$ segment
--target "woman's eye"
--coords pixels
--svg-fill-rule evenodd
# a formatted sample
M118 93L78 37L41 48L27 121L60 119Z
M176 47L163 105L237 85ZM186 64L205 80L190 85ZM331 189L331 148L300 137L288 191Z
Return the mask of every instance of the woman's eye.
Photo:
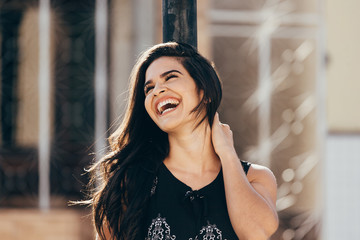
M169 79L177 77L176 75L169 75L167 76L166 76L165 80L168 81Z
M147 88L146 86L144 90L145 94L149 93L149 91L153 89L153 86L147 86Z

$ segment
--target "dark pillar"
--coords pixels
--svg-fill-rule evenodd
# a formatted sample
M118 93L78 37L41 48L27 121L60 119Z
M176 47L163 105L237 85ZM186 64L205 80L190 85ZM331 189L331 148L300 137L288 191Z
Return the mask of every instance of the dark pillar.
M1 127L2 133L1 137L2 143L2 147L10 148L15 146L16 124L18 100L17 93L18 62L18 47L18 32L22 17L22 10L6 9L2 9L0 12L0 25L2 41L1 42L1 97L0 101L1 105Z
M187 43L197 48L197 13L196 0L162 0L163 26L163 42L173 41Z
M95 55L95 31L94 26L95 0L77 0L75 1L63 0L52 1L52 6L62 18L58 23L58 28L63 30L57 36L57 42L61 43L56 46L55 51L55 66L54 71L55 83L55 124L54 138L52 147L50 176L51 180L51 194L70 196L76 198L81 196L80 190L84 188L82 183L89 181L83 173L83 169L88 166L92 158L89 154L92 150L91 148L94 142L94 121L95 117L94 108L94 77Z

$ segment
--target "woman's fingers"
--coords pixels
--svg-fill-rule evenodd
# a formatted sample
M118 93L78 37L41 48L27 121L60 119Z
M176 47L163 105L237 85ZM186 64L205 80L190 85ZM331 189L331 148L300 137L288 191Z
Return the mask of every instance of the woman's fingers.
M214 118L213 124L219 124L219 125L224 127L230 129L230 126L227 124L220 122L219 117L219 115L217 111Z
M221 123L223 127L229 128L231 127L227 124L225 124Z
M214 119L212 130L212 140L215 152L219 155L219 157L223 156L223 154L226 154L230 152L234 152L233 139L233 134L228 124L221 123L219 119L219 115L220 114L216 113Z
M218 112L216 112L214 117L213 124L214 125L215 124L219 124L220 123L219 119L219 115Z

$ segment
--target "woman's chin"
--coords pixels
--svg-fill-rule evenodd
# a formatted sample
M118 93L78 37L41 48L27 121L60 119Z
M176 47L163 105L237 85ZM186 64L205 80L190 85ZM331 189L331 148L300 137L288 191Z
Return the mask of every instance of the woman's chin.
M168 124L166 125L160 125L160 126L158 125L159 128L163 131L169 134L170 133L176 132L176 128L177 129L175 125Z

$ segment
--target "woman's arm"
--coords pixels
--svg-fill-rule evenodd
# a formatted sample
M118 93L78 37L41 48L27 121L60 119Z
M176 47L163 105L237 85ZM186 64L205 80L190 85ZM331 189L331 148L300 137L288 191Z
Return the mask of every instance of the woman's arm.
M215 150L221 161L223 171L227 206L232 225L238 237L245 240L257 240L268 239L276 230L278 226L278 218L276 210L276 179L269 169L258 165L252 164L246 177L239 159L234 148L232 133L228 125L220 123L218 115L216 113L212 130L212 139Z

